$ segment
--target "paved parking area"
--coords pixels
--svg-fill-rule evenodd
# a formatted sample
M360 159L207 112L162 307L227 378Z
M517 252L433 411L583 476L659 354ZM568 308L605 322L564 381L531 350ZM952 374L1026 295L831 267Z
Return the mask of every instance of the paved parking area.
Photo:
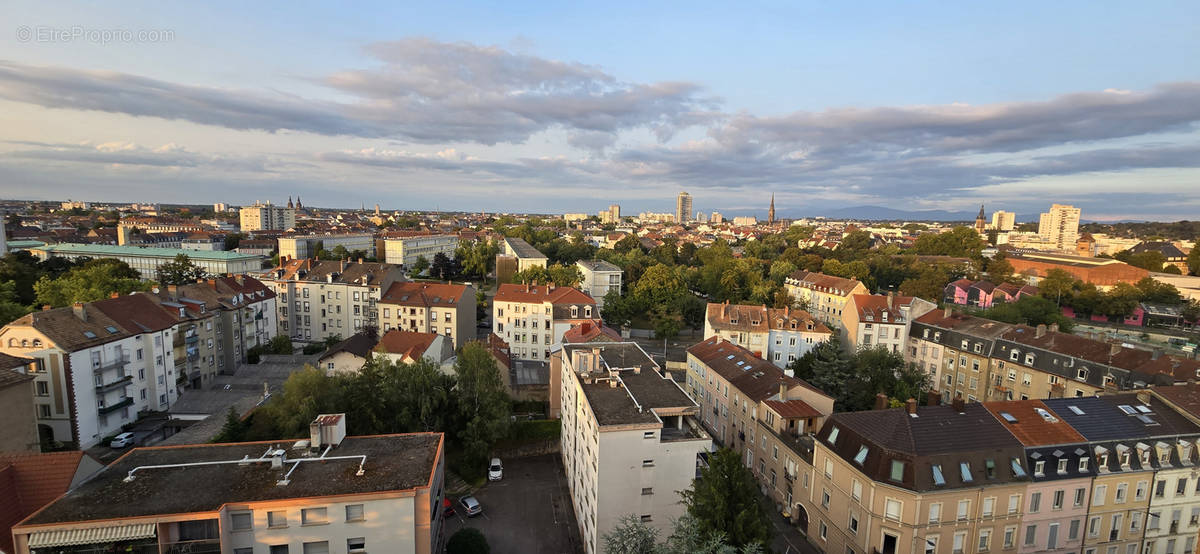
M474 494L483 508L483 513L473 518L465 519L455 497L456 515L447 519L445 535L447 539L464 526L478 528L488 540L492 553L548 554L569 554L583 552L576 521L571 507L561 462L556 454L527 458L504 460L504 480L497 482L490 482Z

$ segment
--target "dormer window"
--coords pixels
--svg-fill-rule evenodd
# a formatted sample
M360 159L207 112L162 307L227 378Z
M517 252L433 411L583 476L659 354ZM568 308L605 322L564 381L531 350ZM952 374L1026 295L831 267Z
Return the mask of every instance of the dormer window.
M1068 461L1066 458L1060 458L1057 463L1057 473L1061 475L1067 473L1067 469Z
M1085 368L1080 368L1077 372L1077 378L1082 381L1082 380L1086 380L1088 375L1088 370Z
M1044 460L1040 460L1035 462L1035 468L1034 475L1040 477L1044 475L1044 470L1045 462Z
M1089 461L1088 457L1080 457L1078 464L1078 470L1080 473L1084 473L1088 471Z
M1011 460L1011 465L1014 476L1019 477L1017 478L1023 477L1026 475L1025 471L1022 466L1019 458L1013 457Z
M1010 360L1013 361L1017 361L1019 358L1019 351L1016 349L1014 349L1010 351Z
M961 349L965 350L968 349L968 344L969 344L967 340L962 340L961 345Z
M1160 465L1170 465L1170 448L1168 444L1160 441L1155 445L1158 452L1158 457Z
M934 335L934 340L939 342L941 334L940 332L935 332Z
M869 450L867 446L860 446L860 449L854 457L854 461L861 466L864 462Z
M836 445L836 443L840 430L838 427L834 426L833 425L827 439L828 443L832 445Z
M960 471L962 480L965 484L973 481L973 476L971 472L969 462L960 462Z
M929 337L929 329L924 329L923 331L922 338L928 339ZM1200 376L1200 370L1197 371L1198 376Z
M1033 365L1035 359L1034 355L1035 354L1029 353L1025 355L1025 365Z

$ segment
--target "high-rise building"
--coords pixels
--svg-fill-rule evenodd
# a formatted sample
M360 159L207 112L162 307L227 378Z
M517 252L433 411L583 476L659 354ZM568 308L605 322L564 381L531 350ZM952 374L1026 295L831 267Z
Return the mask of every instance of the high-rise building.
M1050 243L1050 247L1056 250L1069 250L1074 251L1078 237L1078 231L1081 213L1080 209L1067 205L1053 204L1048 212L1041 214L1038 232L1042 239Z
M1012 231L1015 227L1015 213L999 210L992 213L991 228L1001 232L1005 232Z
M724 222L723 215L717 211L712 211L710 222L715 224L719 224Z
M269 230L286 230L295 226L295 208L274 206L269 201L264 204L257 201L254 205L241 208L240 213L240 226L242 231Z
M226 203L214 203L213 206L214 213L222 213L226 211L228 207Z
M676 222L681 224L689 221L692 213L692 198L688 192L680 192L677 198L676 217Z

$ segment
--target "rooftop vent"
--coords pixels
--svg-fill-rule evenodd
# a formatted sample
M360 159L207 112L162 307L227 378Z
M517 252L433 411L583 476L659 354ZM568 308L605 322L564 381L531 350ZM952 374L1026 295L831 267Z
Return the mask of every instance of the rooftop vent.
M327 446L336 447L346 438L346 422L345 413L318 415L310 425L310 447L319 448Z

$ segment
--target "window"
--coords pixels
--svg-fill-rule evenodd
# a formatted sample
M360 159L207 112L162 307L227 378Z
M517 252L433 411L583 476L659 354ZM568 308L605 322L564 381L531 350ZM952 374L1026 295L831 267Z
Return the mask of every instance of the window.
M851 534L858 534L858 519L857 514L851 513L849 517L849 521L848 528Z
M1135 491L1135 501L1143 501L1146 497L1148 482L1146 481L1139 481L1136 486Z
M1095 537L1099 536L1099 529L1101 520L1100 516L1094 516L1089 519L1087 532L1089 537Z
M1015 539L1015 535L1017 528L1011 526L1005 528L1004 532L1003 543L1003 547L1007 549L1014 546Z
M287 519L285 511L270 511L268 514L268 528L282 528L287 527Z
M269 554L289 554L288 545L271 545L269 548Z
M995 497L988 497L983 500L982 507L982 517L990 517L994 514Z
M644 467L654 467L654 460L652 459L644 459L642 463L643 468Z
M989 529L983 529L979 531L978 546L978 552L985 552L989 551L991 530Z
M1079 507L1084 505L1085 500L1086 488L1076 488L1074 496L1074 506Z
M869 450L867 446L861 446L857 454L853 458L855 462L861 466L864 462ZM934 466L935 468L938 466Z
M1115 490L1115 494L1114 503L1121 503L1125 502L1127 495L1127 491L1128 483L1119 483Z
M943 473L940 465L936 464L931 466L933 481L936 486L941 486L945 485L945 481Z
M1062 509L1064 501L1065 494L1065 490L1058 490L1054 492L1053 498L1052 509L1057 510Z
M903 481L903 477L905 462L897 460L892 460L890 474L890 480L898 482Z
M362 553L366 553L365 538L360 537L356 538L347 538L347 552L351 554Z
M1021 495L1017 494L1014 494L1009 496L1008 510L1006 511L1010 514L1014 514L1018 511L1020 502Z
M827 528L826 524L822 521L819 525L819 537L823 540L827 540Z
M925 545L924 554L937 554L937 549L938 541L939 537L936 535L925 536Z
M970 507L970 500L960 500L957 505L957 512L956 516L958 520L962 521L967 519L969 515Z
M310 508L302 509L301 514L301 525L324 524L328 523L327 508L322 507L320 508Z
M887 499L885 505L885 516L886 518L898 521L901 519L902 509L902 504L899 500Z
M1080 520L1076 519L1075 520L1071 520L1069 525L1068 540L1074 540L1078 539L1080 530Z
M1068 461L1066 458L1058 459L1057 466L1057 473L1061 475L1067 473L1067 469Z
M641 523L642 522L652 522L652 515L650 514L644 514L640 516Z
M651 487L644 487L646 488L642 488L641 493L643 495L652 495L653 493L653 488Z
M231 513L231 518L232 530L237 531L242 531L251 530L253 527L253 523L252 512L238 512L234 513Z
M964 483L968 483L974 481L970 469L969 462L960 462L960 471L962 480Z
M964 551L964 547L966 539L966 532L958 532L953 535L953 545L952 543L954 553L961 553Z
M1078 464L1078 472L1083 473L1088 472L1089 461L1088 457L1080 457Z
M940 517L942 505L941 503L933 503L929 505L928 523L936 523L940 521Z
M1036 525L1028 525L1026 529L1024 540L1024 545L1031 546L1035 544L1036 536Z
M357 521L361 521L365 520L364 507L362 504L345 505L345 518L347 522Z
M1039 512L1040 506L1041 492L1033 492L1030 496L1030 503L1029 512L1034 513Z
M822 491L821 506L826 509L829 507L830 499L830 494L827 489L823 489Z
M47 419L52 416L51 411L51 406L47 404L38 404L39 413L39 417L43 419Z
M853 500L858 501L861 499L862 493L862 485L860 481L854 480L852 486L852 496Z
M329 554L329 545L328 541L319 541L317 542L307 542L303 544L303 554Z
M1107 493L1107 485L1097 485L1095 489L1093 496L1093 506L1100 506L1104 505Z

